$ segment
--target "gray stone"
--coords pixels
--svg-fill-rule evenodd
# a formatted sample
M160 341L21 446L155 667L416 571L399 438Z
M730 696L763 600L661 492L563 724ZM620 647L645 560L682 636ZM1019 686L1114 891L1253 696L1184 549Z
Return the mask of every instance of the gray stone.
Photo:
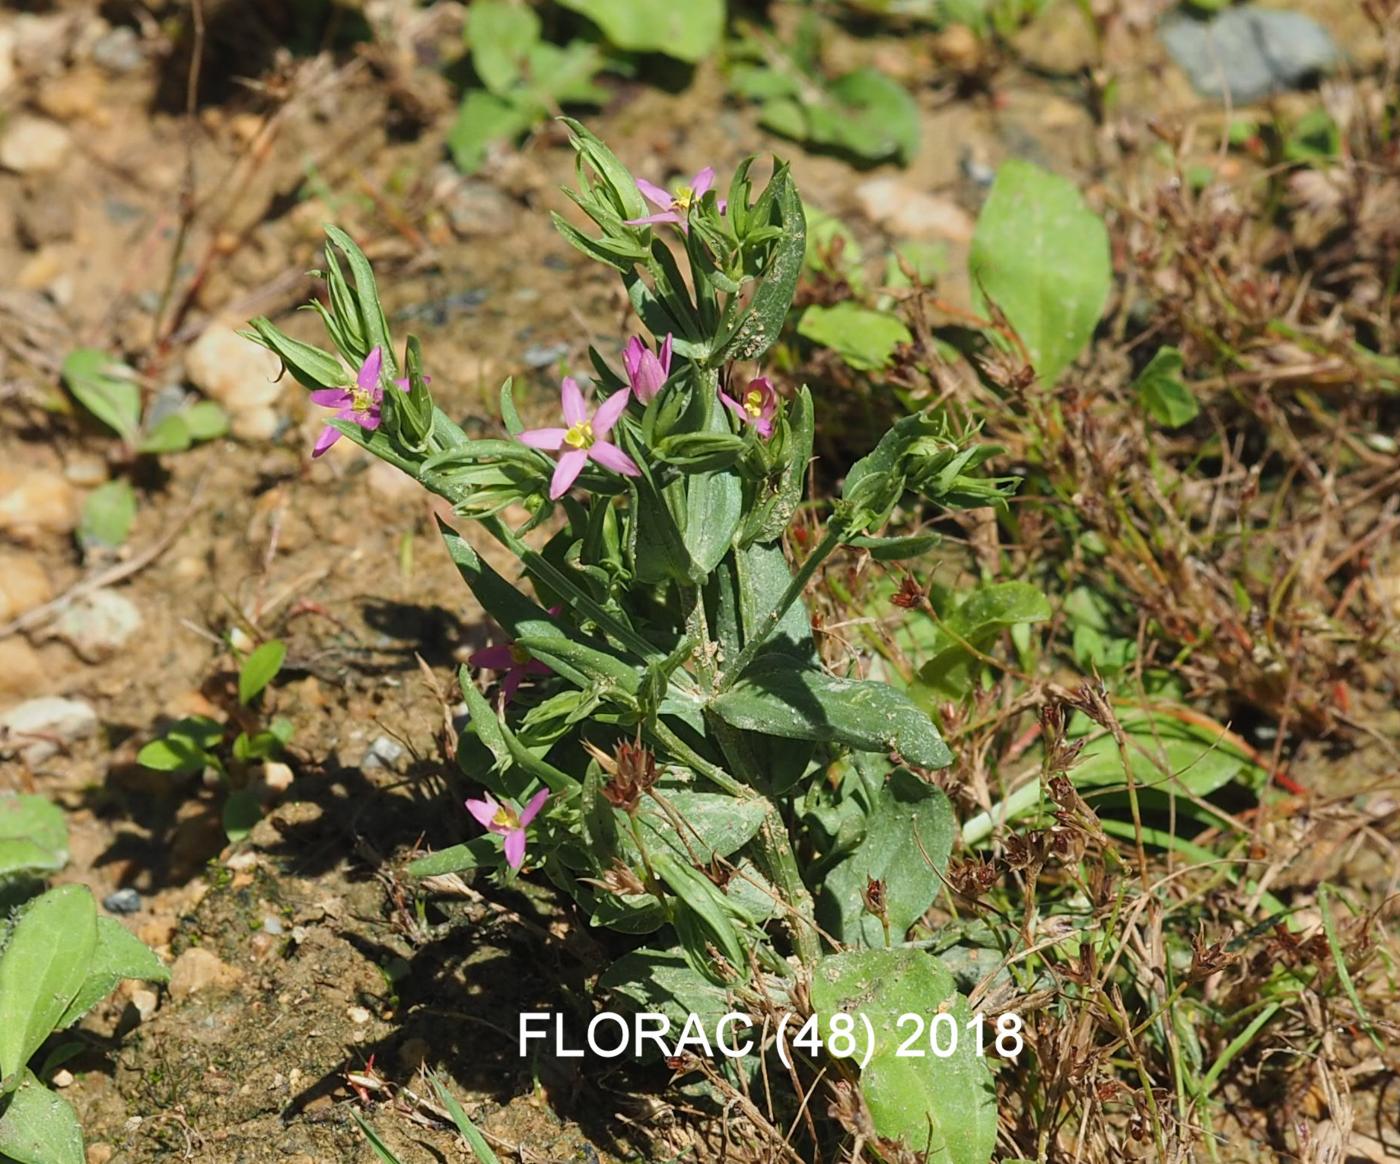
M1308 16L1300 13L1245 6L1227 8L1206 21L1180 15L1163 22L1159 35L1175 63L1186 72L1194 87L1206 97L1238 103L1252 103L1276 92L1298 87L1312 76L1325 72L1340 61L1340 52L1329 33Z
M102 662L116 654L139 631L142 621L140 611L130 599L112 590L97 590L78 598L58 617L53 626L53 633L71 646L81 658L90 663Z
M115 891L104 898L102 904L104 909L109 913L127 915L137 913L142 907L142 902L140 894L129 886Z
M15 706L0 716L0 758L18 754L27 764L33 766L55 755L63 746L97 733L98 717L92 707L82 701L57 697L40 697Z
M530 368L541 369L550 366L568 354L568 344L563 342L544 344L535 344L526 348L522 355L524 361Z
M362 761L362 768L394 768L405 755L407 750L400 743L388 736L380 736L372 742Z
M138 71L145 64L145 56L138 33L132 27L122 26L107 31L92 44L92 60L106 71L118 74L124 74Z

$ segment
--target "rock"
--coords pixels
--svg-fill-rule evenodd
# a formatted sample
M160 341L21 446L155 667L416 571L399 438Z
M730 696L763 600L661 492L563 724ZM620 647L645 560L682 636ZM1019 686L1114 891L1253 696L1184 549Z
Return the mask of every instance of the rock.
M16 75L15 60L15 47L16 37L14 29L8 25L0 26L0 96L13 86Z
M192 947L181 954L173 963L168 990L173 998L185 998L204 990L216 989L226 989L237 983L242 976L239 970L226 964L213 952L203 947Z
M17 635L0 641L0 704L8 703L10 699L30 695L42 686L46 673L40 656L26 640Z
M80 657L90 663L102 662L116 654L140 629L142 621L140 611L130 599L115 591L103 589L88 593L75 600L53 623L52 633L69 644Z
M134 914L142 908L142 900L140 895L134 888L124 887L106 896L102 902L103 908L110 913L124 915Z
M291 785L295 776L290 766L279 761L268 761L263 764L262 775L262 783L270 791L275 793L285 792Z
M278 420L273 406L283 394L283 384L279 379L282 365L275 355L238 334L234 327L224 323L212 323L185 355L187 379L204 395L222 405L228 413L233 434L243 440L256 441L265 440L275 432Z
M72 484L81 488L93 488L108 480L109 470L107 460L99 456L80 453L73 453L65 463L64 476Z
M370 1020L371 1016L369 1010L361 1006L356 1006L347 1007L346 1016L354 1025L364 1025Z
M477 179L461 177L452 166L441 165L434 172L434 193L444 209L454 232L463 237L494 235L510 231L515 223L518 207L508 195L491 183Z
M568 344L564 342L556 342L544 344L533 344L526 348L522 355L524 362L530 367L536 369L542 369L564 358L568 353Z
M5 623L49 601L53 595L52 586L41 564L33 556L0 551L0 625Z
M76 527L80 513L80 503L77 493L61 474L41 469L14 469L0 468L0 532L8 533L19 540L31 543L50 533L69 533Z
M96 733L98 725L97 713L87 704L78 700L55 697L43 697L29 700L12 708L0 716L0 758L17 754L30 766L36 765L56 754L63 746Z
M143 1021L148 1021L155 1014L159 1004L159 997L156 991L143 987L137 987L129 991L129 1000L135 1008Z
M118 26L103 34L93 43L91 51L93 61L105 70L117 74L125 74L137 71L145 64L145 56L138 33L130 26Z
M38 174L51 173L60 168L71 146L71 138L64 126L44 118L21 115L11 120L0 141L0 167L22 174Z
M111 1144L97 1142L87 1146L85 1152L85 1164L108 1164L115 1157L115 1149Z
M1099 61L1100 51L1093 28L1080 5L1064 0L1043 13L1012 38L1012 47L1020 60L1040 71L1056 76L1074 76L1095 65Z
M404 746L389 736L379 736L372 742L361 763L361 768L394 768L407 752Z
M67 73L45 84L38 93L37 104L42 111L59 122L82 120L104 121L106 99L104 91L105 83L100 73L94 70L80 68Z
M1327 71L1340 61L1340 53L1328 32L1306 14L1246 6L1227 8L1205 21L1182 15L1164 21L1158 33L1173 61L1186 72L1193 86L1205 96L1235 103L1251 103L1279 91L1298 87L1314 75Z
M50 1084L57 1089L64 1089L71 1086L75 1078L69 1070L62 1068L53 1073L50 1079Z
M970 242L974 226L974 218L955 201L910 188L902 179L895 177L882 177L864 182L856 188L855 194L863 213L870 219L901 238L923 240L944 240L962 243Z

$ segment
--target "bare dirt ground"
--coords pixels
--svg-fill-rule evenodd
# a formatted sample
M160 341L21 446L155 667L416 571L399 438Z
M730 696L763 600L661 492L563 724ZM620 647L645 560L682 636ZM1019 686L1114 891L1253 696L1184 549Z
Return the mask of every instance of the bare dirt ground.
M320 423L288 377L273 391L267 363L244 351L199 387L231 409L235 435L141 467L134 533L116 557L85 562L72 540L82 495L115 472L112 438L75 413L57 381L63 356L80 344L123 354L153 392L190 383L187 355L259 312L282 319L310 293L321 223L334 220L360 239L378 266L396 331L421 335L440 405L491 432L496 390L508 374L529 385L544 408L562 367L583 363L589 341L617 343L627 323L621 292L552 231L573 155L552 127L463 180L443 160L454 97L439 68L460 53L460 5L370 4L379 36L296 57L279 46L279 5L210 2L196 117L184 113L190 44L174 4L43 4L0 13L15 69L0 91L0 117L38 118L62 131L55 159L0 179L0 498L28 489L23 514L0 506L0 545L9 577L24 569L55 616L76 585L105 569L140 613L140 630L109 655L84 658L41 617L0 636L0 707L41 694L79 698L97 710L100 728L36 765L0 760L0 788L44 792L69 811L73 861L60 878L141 895L131 927L178 967L168 994L129 984L88 1022L68 1095L80 1113L94 1161L322 1162L372 1159L354 1122L353 1071L409 1088L421 1063L437 1065L494 1141L528 1161L621 1158L629 1120L663 1129L677 1114L625 1073L583 1076L513 1058L509 1030L520 1008L587 1006L586 983L602 961L592 939L553 895L457 889L416 910L415 887L398 873L414 851L456 843L471 831L445 745L456 665L490 637L436 540L430 509L413 486L343 443L314 464L308 453ZM921 82L943 67L928 42L875 37L842 46L857 59L875 59L915 87L924 115L924 147L911 169L865 172L763 136L707 65L675 92L618 82L612 103L589 124L635 169L656 179L775 147L790 159L805 199L879 240L858 188L880 177L938 196L949 222L933 228L958 272L981 191L969 172L1021 155L1095 184L1106 144L1072 81L1082 44L1044 45L982 89ZM252 639L282 637L290 652L269 701L295 724L288 775L265 789L266 816L243 846L225 844L216 788L140 768L135 752L167 723L187 714L228 715L235 671L221 637L235 629ZM1125 123L1202 108L1147 35L1121 47ZM465 1158L430 1110L402 1093L373 1122L405 1160ZM1395 762L1384 744L1365 739L1339 763L1320 743L1294 773L1347 793L1365 791ZM1373 50L1348 0L1310 4L1358 60ZM1371 707L1375 735L1395 737L1395 708ZM310 313L287 325L313 339ZM1336 869L1348 854L1313 853Z

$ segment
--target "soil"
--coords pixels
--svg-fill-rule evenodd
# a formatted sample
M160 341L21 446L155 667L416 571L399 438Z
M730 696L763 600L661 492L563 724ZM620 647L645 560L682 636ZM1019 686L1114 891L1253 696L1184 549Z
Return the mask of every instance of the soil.
M101 731L35 766L0 760L0 790L41 791L69 811L72 862L57 880L138 892L141 908L123 920L185 973L142 1014L141 984L127 984L84 1023L68 1096L80 1113L92 1161L324 1162L375 1159L352 1115L368 1099L374 1128L405 1161L467 1159L421 1092L418 1066L433 1065L507 1158L546 1162L638 1158L626 1142L626 1118L664 1129L670 1109L648 1094L657 1080L572 1074L515 1057L512 1018L522 1009L579 1008L602 951L553 894L449 884L420 913L416 885L401 872L412 854L465 840L464 783L445 751L456 666L492 636L455 575L417 488L342 442L320 461L307 455L321 422L287 377L271 439L217 441L139 468L140 507L130 541L112 562L78 553L68 528L27 535L15 550L39 562L56 596L113 562L134 567L118 586L141 613L140 633L110 659L90 663L41 628L0 642L0 707L43 693L82 698L99 712ZM560 374L626 335L626 302L611 276L572 250L551 227L546 211L571 212L558 187L570 178L573 153L553 126L463 180L443 160L455 99L440 67L460 54L461 5L366 4L385 33L376 42L296 58L272 41L252 60L245 25L262 31L266 5L209 4L208 48L194 121L183 113L188 48L169 47L160 20L184 27L179 5L63 3L0 16L20 37L16 79L0 92L0 114L36 113L62 125L72 140L58 169L0 176L0 464L25 475L51 469L80 493L119 470L111 436L74 413L56 378L66 351L82 343L125 354L152 391L183 382L182 356L208 327L265 312L305 339L316 339L315 316L290 314L309 295L321 222L336 220L359 238L377 264L395 331L421 336L438 402L478 432L494 432L496 390L508 375L526 388L526 409L549 410ZM666 87L627 82L589 126L654 181L773 148L789 159L806 201L850 221L878 254L883 236L862 215L861 185L886 175L976 215L979 169L1019 155L1095 183L1111 145L1085 105L1070 43L1034 68L1007 63L987 88L919 84L934 66L928 40L881 36L844 41L832 52L885 65L917 86L925 143L910 169L862 170L763 135L751 110L734 107L711 65ZM288 660L267 701L294 724L288 786L264 789L266 814L244 844L228 845L220 824L222 788L141 768L135 753L174 718L231 714L234 666L223 636L285 640ZM1146 32L1119 52L1123 123L1139 127L1163 112L1205 113ZM1366 36L1349 0L1306 4L1342 38ZM130 28L141 58L126 72L103 65L95 45ZM946 236L950 273L962 269L967 237ZM954 275L942 293L966 298Z

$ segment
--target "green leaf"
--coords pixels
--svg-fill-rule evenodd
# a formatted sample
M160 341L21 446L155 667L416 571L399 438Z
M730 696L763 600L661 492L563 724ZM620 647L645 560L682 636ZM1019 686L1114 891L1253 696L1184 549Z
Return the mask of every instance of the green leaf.
M427 877L471 870L482 866L491 867L499 864L501 853L500 845L490 836L479 836L468 842L452 846L411 862L408 867L409 874L416 877Z
M139 433L141 409L141 390L132 370L97 348L79 348L70 353L64 361L61 371L63 381L78 403L97 419L117 433L128 445L134 445Z
M627 52L656 52L689 63L697 63L712 53L719 44L723 31L726 12L724 0L691 0L682 4L660 5L650 0L560 0L561 5L583 15L597 24L612 45Z
M983 652L1007 627L1050 619L1052 611L1044 594L1032 584L1021 582L1006 582L979 588L937 625L932 657L919 669L920 682L949 698L960 699L970 691L972 670L977 658L972 651Z
M903 1141L916 1152L945 1164L988 1164L996 1143L998 1121L995 1090L987 1057L993 1053L990 1044L978 1049L968 1001L957 992L952 975L933 957L923 951L908 949L854 951L825 958L815 968L810 990L813 1012L826 1017L844 1011L869 1019L874 1031L874 1049L861 1075L861 1086L877 1134ZM927 1027L933 1016L947 1010L956 1026L958 1041L947 1058L932 1054ZM900 1056L898 1049L917 1033L911 1020L900 1024L901 1016L913 1014L924 1023L923 1057Z
M909 560L923 555L940 543L942 537L935 533L920 534L888 537L858 536L850 539L846 544L867 550L875 560L886 561Z
M357 320L366 345L366 353L376 347L381 348L384 373L390 378L396 373L397 366L372 267L362 250L345 231L329 223L323 227L327 238L327 254L331 254L333 245L343 253L354 277L354 291Z
M831 102L816 104L806 110L809 140L814 144L831 148L868 160L891 159L906 166L917 151L920 143L920 120L918 107L913 98L899 83L874 68L861 68L838 79L826 90Z
M92 1007L105 998L126 978L155 982L168 982L170 971L151 950L115 919L99 916L96 920L96 942L84 982L57 1023L57 1030L69 1027Z
M0 960L0 1094L13 1090L20 1082L22 1069L36 1049L60 1023L61 1018L85 981L96 944L96 903L86 886L66 885L48 891L29 904L14 925Z
M210 400L202 400L194 403L183 409L180 413L192 440L198 442L211 440L225 435L229 429L228 415L220 405Z
M61 869L68 859L68 839L66 821L63 811L43 797L30 794L0 796L0 879L19 873L49 872Z
M31 1071L25 1070L8 1104L0 1113L0 1159L13 1164L85 1164L85 1154L80 1124L70 1104L61 1096L44 1087Z
M534 111L483 90L471 90L465 94L456 117L447 135L447 144L456 167L464 174L474 173L485 159L489 147L495 142L512 140L529 129L536 120Z
M953 814L945 793L898 767L884 784L866 819L866 835L859 845L827 873L818 907L818 923L846 944L882 948L887 944L881 920L865 911L862 896L870 879L884 881L891 942L901 942L909 928L927 911L939 893L955 830Z
M144 454L156 454L186 451L192 445L192 436L181 413L174 413L164 417L141 441L137 450Z
M478 1164L500 1164L499 1158L491 1148L483 1135L474 1125L461 1105L451 1093L442 1079L437 1073L429 1070L427 1074L441 1104L447 1110L459 1132L476 1157Z
M981 299L983 292L1001 308L1026 347L1041 381L1052 385L1086 345L1104 309L1110 288L1111 266L1108 237L1104 224L1085 204L1075 184L1024 161L1010 160L1002 165L975 227L968 267Z
M286 644L280 640L271 640L262 644L252 651L241 666L238 681L238 697L240 704L247 705L265 689L281 669L286 655Z
M683 834L679 835L669 816L651 799L645 799L637 811L638 821L651 837L669 846L680 859L707 862L716 857L728 857L750 841L759 831L766 813L764 802L758 799L740 800L728 795L673 789L657 788L657 793L685 825Z
M625 1011L662 1013L671 1023L670 1039L676 1038L692 1015L698 1016L706 1031L713 1031L719 1020L733 1009L727 991L697 971L673 948L664 951L642 948L624 956L607 968L598 979L598 990L608 992L610 1001ZM743 1026L737 1028L735 1042L742 1042ZM654 1044L646 1044L652 1055L656 1054Z
M1143 409L1164 428L1177 428L1188 423L1198 415L1200 407L1191 391L1179 377L1184 363L1180 351L1174 347L1166 346L1157 351L1135 380L1133 385Z
M742 978L748 979L749 967L745 948L734 922L731 909L722 891L707 877L689 864L687 859L679 859L664 849L648 854L654 871L675 895L673 922L688 960L695 969L718 984L729 980L716 964L711 948L717 951Z
M300 384L314 390L345 386L349 381L349 371L334 355L319 348L294 339L286 335L265 317L259 316L249 322L253 330L239 333L269 349L281 359L285 367Z
M1161 712L1138 708L1121 708L1116 712L1125 737L1128 761L1139 792L1188 793L1202 798L1237 780L1254 787L1263 780L1264 772L1219 730ZM1101 787L1127 784L1122 757L1112 734L1094 727L1088 720L1077 716L1070 726L1069 736L1078 737L1093 732L1069 774L1077 788Z
M925 768L945 768L953 758L927 714L894 688L879 681L841 679L813 669L795 666L791 658L781 655L761 655L732 688L710 702L710 709L731 726L782 738L841 742L861 751L896 752L906 761Z
M254 826L261 820L262 814L260 800L257 793L251 789L240 789L230 793L225 799L221 814L221 821L225 834L230 842L237 843L245 839Z
M79 543L86 549L95 547L116 548L123 544L128 536L135 516L137 504L135 493L126 479L119 478L104 483L89 493L84 503L78 530Z
M510 2L506 0L476 0L467 10L466 35L469 43L473 67L486 89L501 97L520 80L526 53L540 38L540 22L538 16L527 4Z
M138 754L138 763L153 770L182 773L201 772L212 760L210 753L223 739L223 728L210 718L197 716L183 719L172 726L165 735L145 745Z
M912 342L912 336L907 327L895 316L846 301L831 307L812 305L805 310L798 324L798 333L814 343L831 348L851 367L863 371L877 371L888 367L898 344Z

